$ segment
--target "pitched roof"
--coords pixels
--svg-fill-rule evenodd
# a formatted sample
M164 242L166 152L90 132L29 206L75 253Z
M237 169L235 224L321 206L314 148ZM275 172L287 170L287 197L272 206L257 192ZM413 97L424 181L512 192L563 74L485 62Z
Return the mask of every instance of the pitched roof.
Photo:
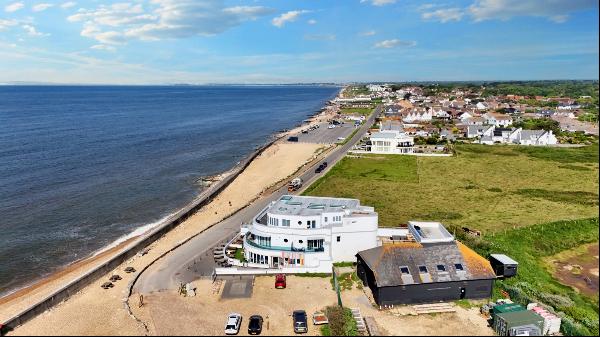
M383 287L438 282L461 281L475 279L492 279L496 277L489 262L467 247L458 242L454 241L449 243L421 244L414 242L394 244L389 244L363 251L357 254L373 272L378 286ZM456 265L461 265L464 270L460 270ZM444 270L438 269L438 265L442 265Z

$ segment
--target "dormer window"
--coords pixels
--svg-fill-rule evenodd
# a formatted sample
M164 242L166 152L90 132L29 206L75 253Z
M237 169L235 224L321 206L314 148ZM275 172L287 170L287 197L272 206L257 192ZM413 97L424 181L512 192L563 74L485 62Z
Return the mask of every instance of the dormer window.
M446 272L446 268L445 266L440 264L441 265L437 265L437 271L440 272Z
M454 265L456 270L459 271L464 271L464 268L462 264L458 263Z
M408 267L406 266L402 266L404 267L400 267L400 270L403 275L410 275L410 271Z
M419 266L418 269L419 269L419 273L423 273L422 274L428 273L428 270L426 266L422 265L423 266Z

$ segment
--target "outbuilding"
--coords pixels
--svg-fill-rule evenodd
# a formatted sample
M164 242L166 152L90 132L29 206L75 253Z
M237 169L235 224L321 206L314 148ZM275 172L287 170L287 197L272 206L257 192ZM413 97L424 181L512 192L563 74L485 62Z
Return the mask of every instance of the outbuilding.
M506 278L516 276L518 267L518 262L514 260L506 255L502 254L491 254L489 259L492 267L495 273L498 277L502 277Z

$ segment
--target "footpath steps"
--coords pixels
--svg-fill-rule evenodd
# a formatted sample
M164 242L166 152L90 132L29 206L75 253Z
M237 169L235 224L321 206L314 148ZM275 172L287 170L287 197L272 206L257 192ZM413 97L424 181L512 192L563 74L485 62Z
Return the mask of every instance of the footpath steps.
M368 331L364 320L362 316L359 308L351 308L351 310L353 317L357 324L357 328L358 332L362 335L368 335Z

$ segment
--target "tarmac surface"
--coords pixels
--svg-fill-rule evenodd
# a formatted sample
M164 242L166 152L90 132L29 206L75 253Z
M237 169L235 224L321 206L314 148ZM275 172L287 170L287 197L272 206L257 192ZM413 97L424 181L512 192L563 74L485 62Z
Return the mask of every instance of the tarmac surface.
M134 291L142 294L146 294L157 291L172 289L177 289L181 283L188 283L198 279L211 277L214 271L215 265L213 254L214 247L227 241L239 233L241 225L245 223L251 223L254 216L267 206L271 202L288 193L286 185L271 194L260 198L223 221L219 222L157 261L141 274L134 287ZM350 141L332 151L323 161L327 161L329 164L326 170L318 174L314 172L316 164L302 172L299 176L304 182L304 187L308 186L344 157L347 153L366 133L376 118L382 111L379 105ZM319 139L318 132L326 132L334 130L322 126L307 136ZM347 123L347 128L339 128L340 132L346 132L350 134L354 129L353 124ZM331 133L332 139L335 134Z
M344 141L340 138L345 138L349 136L355 129L353 121L348 121L344 124L338 125L337 124L335 128L331 129L328 128L328 123L324 122L319 124L319 128L312 130L308 131L308 133L299 133L292 135L298 137L298 142L306 143L329 144L333 144Z

